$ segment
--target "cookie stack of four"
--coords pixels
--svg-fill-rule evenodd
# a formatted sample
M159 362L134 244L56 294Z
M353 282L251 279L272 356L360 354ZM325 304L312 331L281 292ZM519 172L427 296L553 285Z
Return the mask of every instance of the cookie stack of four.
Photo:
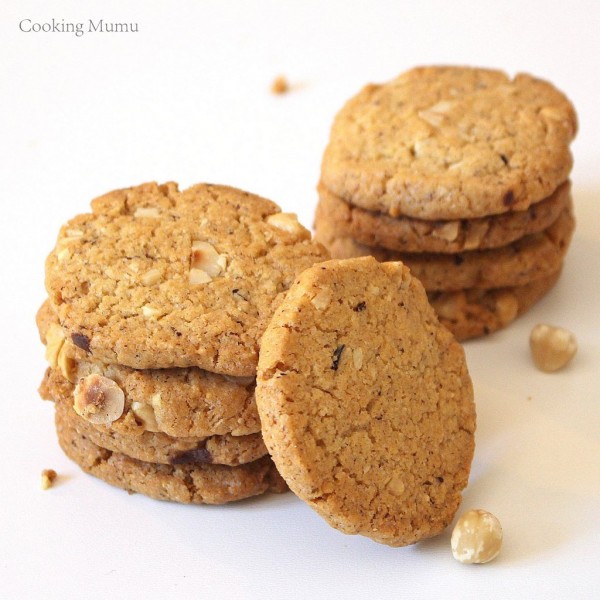
M513 79L496 70L450 67L416 68L383 85L369 85L351 99L336 117L323 159L316 221L317 238L338 258L372 255L381 261L402 261L421 280L441 321L461 340L483 335L504 327L538 301L557 282L574 228L569 175L573 162L569 147L577 128L576 113L567 98L552 85L528 75L518 75Z
M39 393L55 403L58 438L65 453L88 472L112 484L156 498L186 502L219 504L271 491L287 489L266 451L254 395L259 344L265 326L297 274L329 256L292 215L282 213L273 202L224 186L199 185L180 192L175 184L147 184L113 192L92 201L92 213L77 216L64 226L46 264L46 283L49 297L37 314L37 322L49 365Z

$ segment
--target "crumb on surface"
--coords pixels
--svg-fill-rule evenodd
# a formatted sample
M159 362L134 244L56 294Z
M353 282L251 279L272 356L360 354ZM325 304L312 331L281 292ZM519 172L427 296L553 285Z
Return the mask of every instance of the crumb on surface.
M285 93L289 91L290 87L288 81L285 77L280 75L275 78L271 86L271 92L274 94L280 95Z
M41 489L46 490L52 487L57 477L56 471L52 469L44 469L41 474Z

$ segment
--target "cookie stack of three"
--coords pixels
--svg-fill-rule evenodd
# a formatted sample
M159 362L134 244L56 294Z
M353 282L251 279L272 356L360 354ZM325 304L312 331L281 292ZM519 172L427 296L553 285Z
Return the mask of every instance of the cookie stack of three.
M484 335L507 325L547 293L558 279L574 228L569 175L573 163L569 147L577 128L576 113L567 98L550 83L522 74L511 79L500 71L453 67L416 68L383 85L368 85L337 114L323 160L316 218L317 238L338 258L372 255L381 261L403 261L422 282L441 321L460 339Z
M88 472L117 486L156 498L184 502L219 504L271 491L287 490L266 450L254 396L259 343L268 322L297 274L328 257L326 252L295 219L268 200L225 186L198 185L181 192L173 183L163 185L149 184L112 192L92 201L92 213L77 216L64 226L46 264L46 285L49 297L36 316L49 365L39 393L55 403L58 440L66 454Z

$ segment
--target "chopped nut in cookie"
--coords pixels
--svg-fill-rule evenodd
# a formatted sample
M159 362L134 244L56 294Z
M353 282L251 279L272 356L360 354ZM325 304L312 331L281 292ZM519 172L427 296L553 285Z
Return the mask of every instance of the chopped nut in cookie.
M469 564L478 563L486 563L497 557L501 549L503 534L500 522L494 515L484 510L477 509L468 511L461 516L455 526L451 538L451 545L454 558L460 562Z
M92 374L80 380L74 391L74 400L73 407L76 413L91 423L108 426L123 414L125 402L124 392L112 379L96 374Z
M65 379L72 383L76 383L77 371L77 364L75 360L68 356L67 349L65 345L63 344L60 349L57 359L57 366Z
M532 330L530 336L530 347L533 360L537 368L545 372L553 372L562 368L568 364L574 356L577 350L577 342L574 334L566 329L545 324L538 324Z
M155 318L161 315L161 311L158 309L148 305L144 305L141 310L144 317L149 318Z
M318 310L325 310L329 305L331 301L332 295L331 290L327 289L323 289L318 291L312 299L311 304Z
M158 218L160 215L158 208L154 207L137 207L134 213L134 217L139 218Z
M496 299L496 313L500 322L503 326L508 324L514 320L518 313L519 306L517 298L512 294L508 292L505 292Z
M431 232L432 236L443 239L450 242L454 241L458 236L460 225L459 221L450 221L444 224L433 228Z
M46 336L46 345L45 356L46 360L52 368L57 368L59 354L64 344L65 337L61 327L56 323L52 323L48 329Z
M162 270L155 268L149 270L141 276L141 282L147 286L154 285L159 282L162 275Z
M41 489L46 490L52 487L54 483L57 478L57 472L52 469L44 469L41 474Z
M189 280L190 284L195 285L206 283L212 281L212 277L207 273L201 269L191 269L189 275Z
M157 423L153 407L149 405L134 401L131 405L131 409L132 411L143 426L145 430L153 432L159 432L160 430Z
M225 271L227 264L227 259L225 255L219 254L211 244L201 241L194 241L192 245L192 249L190 269L190 283L194 284L207 283Z
M297 219L297 215L293 213L275 213L265 218L266 222L276 228L287 232L294 235L300 239L310 239L310 233L301 225Z

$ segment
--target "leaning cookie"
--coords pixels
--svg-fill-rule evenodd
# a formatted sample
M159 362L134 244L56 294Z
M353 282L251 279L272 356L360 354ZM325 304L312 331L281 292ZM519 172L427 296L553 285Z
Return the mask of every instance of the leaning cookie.
M36 319L42 341L46 346L46 357L52 369L47 372L45 385L51 398L72 398L74 387L79 381L93 375L98 375L116 383L123 390L125 402L122 416L112 424L112 430L122 434L139 434L143 429L159 432L175 437L203 437L228 434L235 435L249 435L260 431L260 422L254 398L255 378L228 378L192 367L155 370L137 370L117 365L110 365L73 358L72 344L66 340L49 303L45 302L38 312Z
M368 85L345 105L336 117L322 162L321 181L330 192L350 203L368 210L423 219L453 219L476 218L513 211L521 211L549 196L568 178L573 163L569 145L577 131L577 119L573 106L565 96L551 84L526 74L519 74L512 78L500 71L477 68L432 66L413 69L383 85Z
M92 213L77 216L62 227L55 247L46 260L46 288L66 338L79 348L81 357L89 361L123 365L139 369L195 366L212 372L233 376L255 376L259 342L268 320L297 274L309 266L329 257L323 247L311 240L310 232L300 225L294 215L282 213L275 203L240 190L219 185L197 185L181 192L175 183L160 185L150 183L115 191L92 201Z
M208 463L235 466L252 462L268 454L260 433L243 436L220 435L203 438L176 438L160 433L145 431L130 435L119 433L106 426L92 424L76 413L71 402L55 401L57 413L79 433L95 444L106 449L123 454L141 461L155 463L175 465L183 464L203 464Z
M470 250L495 248L506 245L527 235L543 231L553 223L571 200L570 182L564 182L547 198L530 206L527 210L510 212L476 219L440 220L428 220L405 217L395 218L383 213L366 210L348 203L331 193L320 183L319 189L321 219L333 225L338 235L351 238L366 246L381 247L401 252L457 253Z
M276 312L263 337L257 383L257 401L265 442L282 476L293 491L335 527L346 533L361 534L388 545L402 546L439 533L451 522L461 500L461 490L466 486L474 449L475 409L471 382L467 370L463 349L437 319L421 284L399 263L378 263L373 257L321 263L302 273Z
M156 499L185 503L208 504L222 504L262 494L266 492L284 492L287 488L269 457L265 457L256 461L235 467L208 464L196 465L162 465L140 461L119 453L102 448L77 431L61 414L56 414L56 427L60 446L68 457L80 466L82 470L110 484L128 491L141 493Z
M478 289L523 286L535 280L548 277L560 269L571 240L575 225L572 203L570 201L553 224L542 232L531 234L502 247L485 250L473 250L457 254L403 253L385 249L365 246L348 237L339 234L334 224L326 220L319 205L315 220L316 238L328 248L334 258L346 258L371 255L383 262L402 261L420 281L428 291L453 291L472 288Z

